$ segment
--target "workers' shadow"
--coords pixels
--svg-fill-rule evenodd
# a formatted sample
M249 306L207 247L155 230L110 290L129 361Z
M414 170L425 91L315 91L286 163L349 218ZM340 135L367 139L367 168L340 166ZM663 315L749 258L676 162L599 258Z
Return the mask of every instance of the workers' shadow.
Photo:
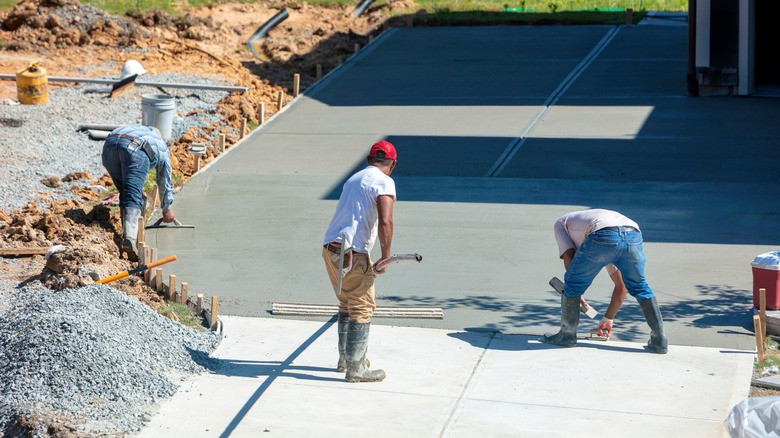
M487 331L481 328L466 328L464 332L449 333L448 336L465 342L476 348L481 348L490 350L507 351L534 351L567 348L558 346L547 344L540 341L541 336L536 335L518 334L506 334ZM630 353L652 353L641 348L632 348L613 344L609 344L595 341L589 342L580 342L585 340L578 337L577 348L590 348Z
M320 367L288 365L283 362L277 361L253 361L229 360L210 358L204 367L211 373L228 377L243 377L247 378L272 377L284 377L312 381L321 381L344 382L343 377L329 377L319 376L309 373L316 373L331 372L336 376L336 370L332 367Z

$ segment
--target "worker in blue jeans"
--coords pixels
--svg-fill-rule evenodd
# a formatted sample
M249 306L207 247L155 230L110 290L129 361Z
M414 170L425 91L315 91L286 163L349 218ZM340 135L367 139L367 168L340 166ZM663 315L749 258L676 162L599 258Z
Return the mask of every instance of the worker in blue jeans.
M173 222L175 217L171 207L173 200L173 190L171 180L171 167L169 151L157 128L140 125L132 125L118 128L111 132L104 143L102 154L102 161L119 193L123 233L122 250L126 252L129 259L137 260L136 238L138 230L138 222L144 202L143 189L150 169L155 166L164 222Z
M566 269L564 293L561 303L561 331L555 335L545 334L541 341L549 344L570 347L576 346L576 332L579 321L580 299L602 268L611 266L615 273L609 273L616 285L616 293L623 289L636 298L651 330L651 336L647 346L648 350L662 354L667 352L668 344L665 334L662 317L655 297L645 278L645 257L642 244L643 240L639 226L632 220L617 212L601 209L591 209L569 213L557 220L554 228L561 258ZM609 311L616 313L622 302L621 297L616 307L611 305ZM599 326L611 331L612 320Z

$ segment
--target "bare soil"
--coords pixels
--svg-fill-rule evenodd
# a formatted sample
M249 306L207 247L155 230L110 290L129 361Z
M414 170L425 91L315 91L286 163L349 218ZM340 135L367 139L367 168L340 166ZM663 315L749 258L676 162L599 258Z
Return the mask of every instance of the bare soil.
M227 79L235 85L249 87L248 93L232 93L216 105L224 121L207 129L207 133L238 131L244 118L251 124L259 122L260 102L265 103L265 119L277 112L278 93L283 92L285 102L291 98L294 74L299 73L301 91L316 81L317 64L324 75L353 53L356 45L363 46L387 26L391 12L415 9L414 0L393 0L379 7L369 7L358 19L349 16L356 5L319 7L300 2L273 0L262 3L231 2L193 8L178 20L158 10L126 17L114 17L72 0L21 0L11 11L0 13L0 72L15 72L24 69L30 61L38 61L50 76L97 77L118 77L118 71L108 69L110 65L120 66L130 59L138 60L149 73L182 72ZM47 262L42 256L26 257L24 262L11 265L0 257L0 267L4 277L21 282L39 280L54 290L79 286L135 267L118 250L121 232L118 209L105 206L93 191L84 190L75 194L82 199L45 205L31 203L23 209L10 212L0 211L0 248L68 246L68 251L52 255ZM173 172L184 183L194 172L192 159L187 150L192 142L208 142L192 130L170 144ZM162 305L162 298L135 276L111 284L157 309ZM259 60L247 49L246 42L259 27L285 7L290 15L254 44ZM0 81L0 100L17 98L15 81ZM107 175L97 177L81 174L71 178L89 180L91 184L112 185ZM203 163L214 160L220 148L208 148ZM66 83L49 82L50 89L71 86ZM239 139L227 135L226 147L232 147ZM52 180L45 185L55 187L61 182Z

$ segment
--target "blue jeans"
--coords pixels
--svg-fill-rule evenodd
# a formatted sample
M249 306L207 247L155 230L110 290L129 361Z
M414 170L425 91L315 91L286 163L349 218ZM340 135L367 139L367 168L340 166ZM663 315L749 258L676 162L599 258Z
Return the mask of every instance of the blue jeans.
M108 138L104 144L102 155L102 162L112 179L114 184L119 192L121 208L132 207L139 209L143 209L143 190L150 167L149 159L143 150L129 140L121 138Z
M576 251L574 257L565 274L565 295L569 297L578 297L582 295L602 268L611 263L619 269L628 292L640 302L653 297L653 293L646 281L644 272L646 259L643 250L641 233L620 226L618 231L603 229L590 234L583 243Z

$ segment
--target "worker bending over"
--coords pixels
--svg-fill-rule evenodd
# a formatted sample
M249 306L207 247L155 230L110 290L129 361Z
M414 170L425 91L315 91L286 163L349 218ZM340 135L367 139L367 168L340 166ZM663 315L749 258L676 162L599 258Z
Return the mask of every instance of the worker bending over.
M171 180L171 167L169 151L157 128L140 125L132 125L118 128L111 132L104 144L102 154L102 161L119 193L123 233L122 249L132 261L137 260L136 238L138 230L138 220L141 215L144 201L143 190L150 169L155 166L164 222L173 222L175 217L171 207L173 200L173 190Z
M556 221L554 230L560 256L566 268L564 294L561 299L561 331L555 335L545 334L541 341L549 344L570 347L576 346L576 333L579 321L580 299L601 269L606 266L611 278L615 285L611 302L599 328L599 334L608 336L611 332L612 322L626 295L626 291L636 298L651 330L651 336L646 348L654 352L663 354L667 352L667 341L664 330L662 317L656 299L645 278L645 257L642 244L643 238L637 223L617 212L601 209L591 209L567 214Z

